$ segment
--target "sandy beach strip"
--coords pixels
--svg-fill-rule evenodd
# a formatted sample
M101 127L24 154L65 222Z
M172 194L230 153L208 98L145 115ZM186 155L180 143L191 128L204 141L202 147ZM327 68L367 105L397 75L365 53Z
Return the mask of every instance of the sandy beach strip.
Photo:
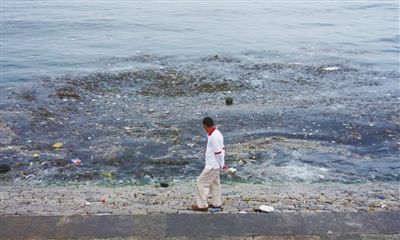
M56 186L1 185L1 195L0 214L4 216L11 215L39 216L44 215L91 215L173 213L181 214L194 212L189 210L190 204L195 203L195 182L181 182L172 184L166 188L155 185L110 187L92 184L80 185ZM268 205L274 207L275 212L314 212L333 211L348 212L371 211L395 211L400 210L400 189L397 184L376 182L361 184L317 183L267 184L222 184L224 210L220 213L241 213L252 212L261 205Z

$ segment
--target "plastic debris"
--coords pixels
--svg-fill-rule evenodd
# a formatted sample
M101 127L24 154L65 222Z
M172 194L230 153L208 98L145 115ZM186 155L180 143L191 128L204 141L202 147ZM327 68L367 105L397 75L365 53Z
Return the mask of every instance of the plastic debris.
M104 172L103 171L102 176L106 177L110 179L112 178L112 172Z
M57 148L61 148L63 145L63 143L57 142L59 143L55 143L51 146L53 147L57 149Z
M77 165L80 165L81 164L81 160L77 158L75 158L70 161Z
M210 208L209 212L210 211L212 213L214 213L222 211L222 209L220 208Z
M236 174L237 173L237 169L233 168L229 168L228 171L229 174Z
M34 153L33 156L35 158L39 158L41 156L37 153Z
M375 211L375 207L373 206L369 206L369 211L372 211L370 212Z
M335 66L331 67L327 67L323 68L323 70L328 71L334 71L339 70L339 67Z
M323 179L325 179L325 176L323 175L318 175L318 178L322 180Z
M258 208L263 212L265 212L270 213L274 211L275 209L271 206L266 205L262 205Z
M85 205L88 206L92 205L92 203L87 201L86 201Z
M160 186L165 188L169 186L169 184L165 182L162 182L161 181Z

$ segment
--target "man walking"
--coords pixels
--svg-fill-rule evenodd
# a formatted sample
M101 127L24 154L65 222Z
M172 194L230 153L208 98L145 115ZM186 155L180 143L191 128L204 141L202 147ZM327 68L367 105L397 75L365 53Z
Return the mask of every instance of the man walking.
M225 154L225 149L222 135L219 130L215 128L212 118L208 117L203 119L203 126L208 135L207 146L205 156L205 167L201 174L197 180L197 193L196 191L197 204L192 205L192 209L196 211L207 211L209 207L217 208L221 208L221 197L220 174L221 169L226 167L225 166L224 158ZM211 193L211 203L210 206L207 202L207 194L206 189Z

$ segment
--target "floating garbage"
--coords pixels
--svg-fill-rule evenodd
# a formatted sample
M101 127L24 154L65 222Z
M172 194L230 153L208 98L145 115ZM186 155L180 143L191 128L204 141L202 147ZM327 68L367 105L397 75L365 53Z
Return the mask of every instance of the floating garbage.
M265 205L261 205L259 208L260 211L270 213L274 211L275 209L271 206Z
M237 169L233 168L229 168L227 172L229 173L227 174L236 174L237 173Z
M11 169L9 165L5 164L1 164L0 167L0 175L2 173L6 173L10 171L11 171Z
M339 70L339 67L335 66L331 67L327 67L323 68L323 70L328 71L334 71Z
M63 143L57 142L59 143L55 143L51 146L53 147L57 149L57 148L61 148L63 145Z
M80 165L81 164L81 160L77 158L75 158L70 161L77 165Z
M169 186L169 184L165 182L162 182L161 181L160 186L165 188Z
M107 178L112 179L112 172L103 172L101 175Z

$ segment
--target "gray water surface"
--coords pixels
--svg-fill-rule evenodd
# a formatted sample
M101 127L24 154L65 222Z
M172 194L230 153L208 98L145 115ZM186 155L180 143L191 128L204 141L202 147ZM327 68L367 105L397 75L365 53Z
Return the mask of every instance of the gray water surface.
M34 0L30 1L6 0L2 2L2 83L7 85L23 81L35 81L38 76L125 69L132 67L121 64L110 65L106 60L113 57L128 57L139 51L149 54L182 56L187 55L193 56L219 54L259 54L282 61L296 61L306 63L323 63L339 60L361 65L371 65L379 69L398 71L399 61L399 5L398 1L228 1L224 2L210 1L57 1Z

